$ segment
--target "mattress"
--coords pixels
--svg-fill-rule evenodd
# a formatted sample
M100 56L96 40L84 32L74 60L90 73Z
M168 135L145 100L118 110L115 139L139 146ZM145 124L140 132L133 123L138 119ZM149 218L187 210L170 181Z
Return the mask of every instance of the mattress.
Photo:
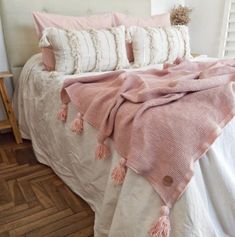
M39 54L32 57L26 64L19 79L14 98L14 106L18 116L20 128L23 137L31 140L37 159L42 163L51 167L55 172L71 189L88 203L95 212L94 237L148 237L148 230L152 223L158 216L158 212L163 203L159 196L148 182L143 177L128 169L126 177L122 186L114 185L111 176L112 170L118 163L120 157L115 150L111 140L108 141L112 151L112 158L104 161L98 161L94 158L97 130L86 123L83 135L79 136L71 132L70 123L78 111L70 104L67 124L63 124L57 120L57 113L61 105L60 92L65 76L54 72L49 73L43 70L41 55ZM186 191L174 206L171 212L170 218L172 228L171 237L235 237L235 158L235 118L226 127L221 135L215 142L207 153L195 165L195 174ZM87 73L80 76L94 75L94 73ZM153 67L162 68L161 64ZM205 58L199 58L199 60L210 60ZM77 75L68 77L79 77Z

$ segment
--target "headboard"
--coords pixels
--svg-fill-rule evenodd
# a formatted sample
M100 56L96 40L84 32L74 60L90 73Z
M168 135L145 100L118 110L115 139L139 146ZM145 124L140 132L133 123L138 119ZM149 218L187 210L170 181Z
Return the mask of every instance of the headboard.
M35 30L34 31L31 11L41 11L53 13L57 13L67 15L72 15L76 16L81 15L88 15L92 14L116 11L134 15L151 15L151 0L74 0L22 0L0 0L0 14L2 22L4 36L8 59L9 66L16 79L25 63L31 56L39 51Z

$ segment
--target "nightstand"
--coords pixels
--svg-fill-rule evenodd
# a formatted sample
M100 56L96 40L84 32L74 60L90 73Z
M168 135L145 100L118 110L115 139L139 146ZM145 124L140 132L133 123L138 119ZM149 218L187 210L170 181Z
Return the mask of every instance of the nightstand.
M0 122L0 130L11 128L12 128L16 142L18 143L16 144L22 143L22 140L20 132L18 127L16 118L10 101L9 97L7 93L6 87L4 83L4 78L14 77L13 76L10 72L0 72L0 94L3 102L7 117L7 120L1 121Z

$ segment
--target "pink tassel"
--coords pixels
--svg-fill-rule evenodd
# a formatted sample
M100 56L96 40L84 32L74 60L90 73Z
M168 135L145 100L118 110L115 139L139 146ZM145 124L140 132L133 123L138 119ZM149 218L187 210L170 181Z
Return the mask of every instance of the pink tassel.
M112 178L114 182L114 183L118 185L123 183L125 178L127 169L126 164L126 159L122 158L121 159L119 163L119 166L115 168L114 169L112 173Z
M62 122L66 122L68 111L68 105L67 104L63 104L61 109L59 111L57 115L58 119L62 121Z
M83 119L81 114L79 113L78 113L76 118L74 120L71 125L71 129L73 133L74 132L78 134L81 134L83 130L84 126L83 128Z
M169 210L168 206L162 206L161 208L160 215L161 215L159 219L154 223L149 231L150 236L155 237L169 237L170 235L170 228L171 230L170 223L169 214L170 210Z
M181 59L183 58L177 57L174 62L175 65L177 65L183 62L185 60Z
M108 145L102 144L98 144L96 151L96 159L99 160L103 160L109 158L109 157L111 154L111 153L108 147L106 146Z

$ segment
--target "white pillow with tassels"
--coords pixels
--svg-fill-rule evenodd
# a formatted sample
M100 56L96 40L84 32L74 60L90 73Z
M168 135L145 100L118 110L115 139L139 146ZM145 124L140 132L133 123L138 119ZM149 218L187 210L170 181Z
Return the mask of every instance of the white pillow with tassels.
M76 74L84 72L101 71L111 71L129 67L129 62L127 56L125 42L125 27L122 26L101 30L94 30L96 29L78 31L74 30L64 30L52 27L45 29L39 44L40 47L52 47L54 52L56 61L55 70L59 72L63 72L66 74Z
M133 47L134 61L134 66L139 67L156 64L166 63L170 63L174 62L176 58L187 59L192 58L191 54L188 27L183 25L178 25L180 26L162 27L155 28L151 27L136 27L134 26L127 29L127 40L132 43Z

